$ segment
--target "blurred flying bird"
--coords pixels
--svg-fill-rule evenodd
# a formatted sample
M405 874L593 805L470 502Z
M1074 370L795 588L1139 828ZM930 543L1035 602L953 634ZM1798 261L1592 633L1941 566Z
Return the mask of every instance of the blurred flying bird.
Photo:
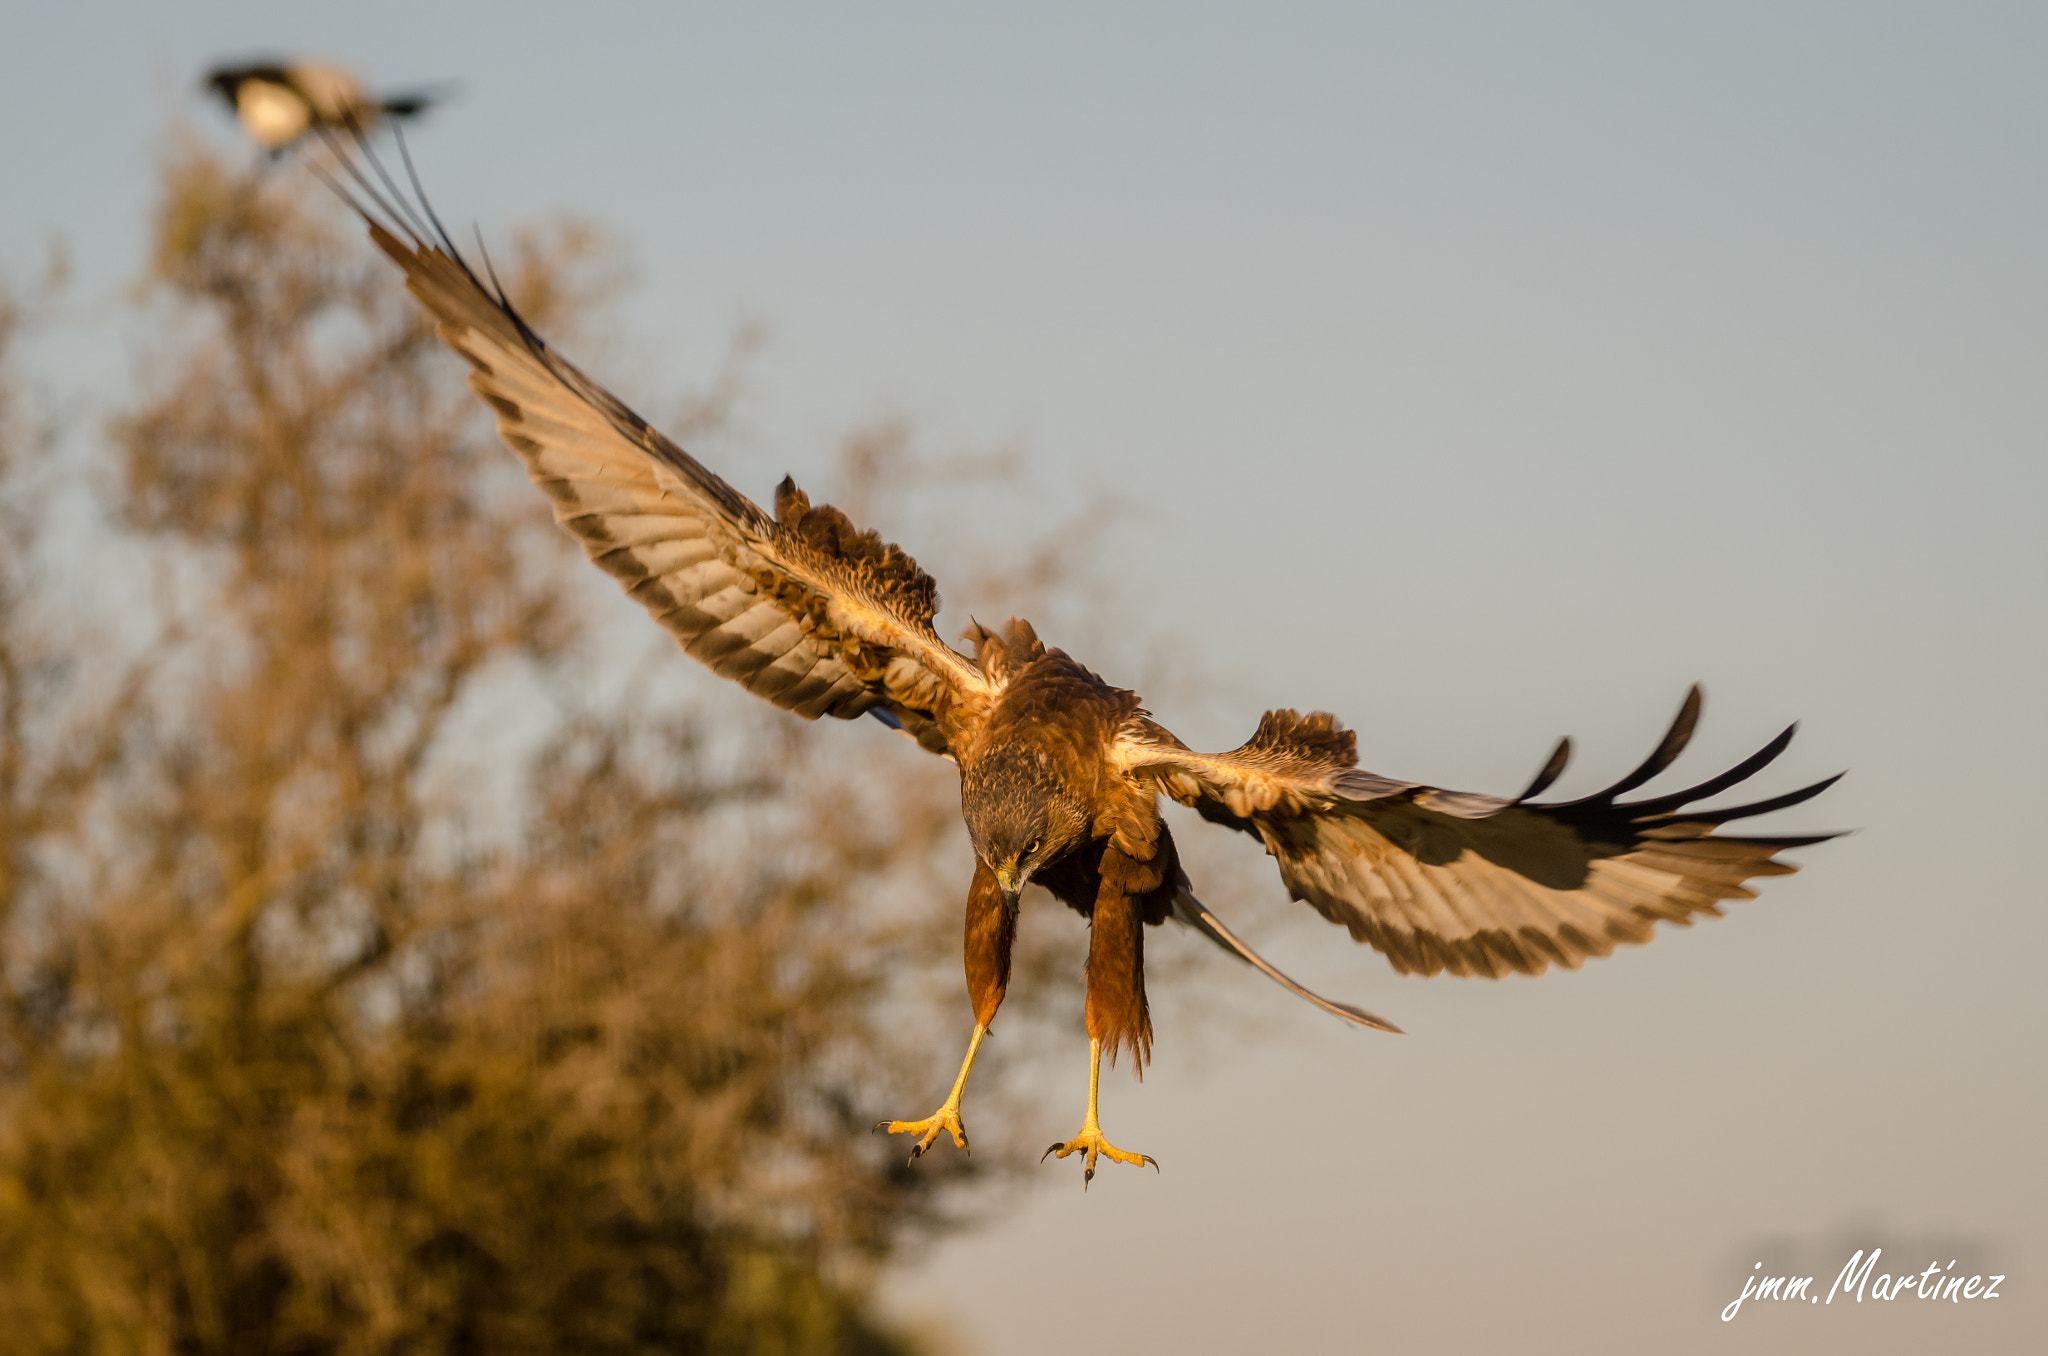
M976 859L965 910L965 971L976 1020L952 1091L932 1116L875 1127L915 1136L914 1159L945 1134L966 1149L961 1100L971 1066L1006 991L1020 892L1038 884L1090 922L1085 1015L1090 1047L1089 1091L1081 1130L1046 1154L1081 1154L1090 1180L1099 1156L1130 1165L1152 1160L1109 1143L1097 1120L1100 1062L1127 1046L1141 1070L1152 1040L1143 969L1145 929L1172 917L1324 1010L1368 1028L1399 1030L1365 1010L1314 995L1259 957L1194 896L1159 808L1162 794L1264 844L1289 891L1407 973L1494 977L1566 967L1651 939L1657 921L1720 915L1719 901L1754 897L1746 880L1795 871L1777 855L1836 835L1722 835L1720 825L1806 802L1837 779L1733 807L1687 809L1748 779L1785 751L1792 728L1735 767L1679 792L1622 800L1678 758L1702 709L1695 686L1657 749L1635 770L1596 795L1537 802L1567 765L1566 739L1518 797L1469 794L1381 776L1358 768L1355 736L1327 712L1266 711L1250 739L1230 752L1197 753L1149 716L1137 694L1111 685L1014 617L1000 632L972 623L963 653L936 634L937 584L907 553L783 479L768 511L741 494L547 345L517 313L487 263L480 277L441 228L415 181L409 197L373 161L374 181L353 164L354 189L336 182L436 323L439 337L474 368L467 379L569 533L692 657L802 718L871 716L959 767L962 811Z
M385 119L400 120L417 116L434 102L434 97L424 92L374 97L367 95L357 77L343 66L318 61L277 59L215 68L204 82L234 110L245 132L260 146L276 155L314 128L360 130Z

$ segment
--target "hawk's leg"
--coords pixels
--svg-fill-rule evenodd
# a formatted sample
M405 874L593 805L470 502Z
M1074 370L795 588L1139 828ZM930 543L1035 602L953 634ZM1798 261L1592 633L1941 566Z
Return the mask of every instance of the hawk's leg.
M968 989L975 1008L976 1023L967 1052L949 1097L932 1116L919 1121L890 1121L878 1123L876 1129L893 1133L912 1133L921 1136L910 1154L913 1161L934 1144L941 1132L950 1133L956 1145L966 1151L968 1143L959 1110L970 1068L1005 994L1017 917L994 876L984 864L977 863L967 902L964 951Z
M1173 859L1166 853L1158 853L1150 860L1139 860L1110 845L1101 855L1095 900L1091 911L1085 1018L1090 1040L1089 1092L1083 1128L1073 1140L1052 1145L1043 1156L1085 1153L1084 1187L1092 1178L1099 1155L1119 1163L1159 1165L1149 1156L1122 1151L1109 1143L1100 1131L1097 1113L1100 1069L1105 1046L1113 1057L1127 1042L1139 1070L1150 1053L1151 1029L1143 979L1143 915L1145 894L1159 888Z
M949 1133L957 1147L967 1151L968 1141L959 1112L965 1085L974 1059L988 1029L985 1024L976 1023L967 1052L949 1096L933 1116L917 1121L890 1121L879 1123L876 1128L892 1134L903 1133L917 1134L921 1137L911 1150L911 1159L915 1160L933 1145L942 1131Z
M1133 1153L1119 1149L1110 1143L1100 1130L1097 1111L1102 1044L1099 1039L1091 1039L1091 1065L1086 1113L1081 1131L1070 1141L1052 1144L1042 1157L1053 1156L1063 1159L1071 1154L1080 1153L1085 1154L1084 1187L1091 1181L1095 1171L1098 1155L1106 1157L1115 1162L1133 1165L1150 1164L1158 1170L1158 1163L1148 1155Z

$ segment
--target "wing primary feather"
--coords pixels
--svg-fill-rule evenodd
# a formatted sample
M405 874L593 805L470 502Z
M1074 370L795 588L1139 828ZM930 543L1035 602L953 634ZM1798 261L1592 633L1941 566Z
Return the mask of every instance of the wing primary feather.
M1526 789L1515 799L1516 803L1529 801L1552 785L1564 771L1569 762L1573 748L1572 741L1568 736L1561 739L1550 757Z
M362 174L349 144L343 141L339 132L323 124L318 130L329 151L364 193L392 223L412 237L415 245L423 245L431 233L369 148L361 129L351 129L350 140L369 162L389 192L381 192ZM369 215L352 197L344 193L344 200L365 216ZM333 180L323 173L322 177L333 187Z
M1632 772L1614 784L1590 796L1563 805L1573 806L1608 802L1651 779L1671 764L1689 743L1697 723L1703 700L1702 688L1695 683L1690 689L1672 725L1651 755Z
M485 271L491 283L495 299L502 308L509 308L508 294L497 274L481 232L480 224L473 224L473 232Z
M384 218L411 237L416 247L425 243L402 201L396 204L388 200L364 175L347 149L341 145L335 132L323 127L320 133L340 166ZM323 182L364 219L376 219L346 187L316 163L312 166Z
M424 232L426 225L412 209L407 199L375 156L369 154L366 135L358 128L353 131L354 138L391 194L409 225ZM431 217L431 210L413 167L402 129L393 123L392 131L416 197Z
M1838 773L1811 785L1773 797L1739 806L1669 816L1674 819L1720 824L1736 819L1758 816L1777 810L1801 804L1817 796L1841 779L1847 773Z
M1661 814L1716 794L1746 780L1777 759L1788 747L1797 729L1796 721L1762 748L1727 771L1689 788L1636 802L1631 808L1640 816Z
M1745 835L1739 838L1717 838L1712 841L1733 842L1762 846L1778 851L1810 846L1847 836L1855 830L1847 830L1805 835Z
M394 126L394 132L402 160L420 208L431 225L433 234L455 263L473 278L474 274L435 211L422 185L409 153L409 148L401 132ZM523 320L506 302L501 288L497 301L520 333L530 344L539 338L528 327ZM365 154L382 173L380 162L369 151L367 143L362 142Z

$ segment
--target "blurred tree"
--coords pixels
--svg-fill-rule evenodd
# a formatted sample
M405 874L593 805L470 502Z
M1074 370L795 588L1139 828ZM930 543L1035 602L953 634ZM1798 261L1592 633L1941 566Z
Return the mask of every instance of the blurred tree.
M162 592L130 586L112 638L63 623L59 594L37 580L37 432L8 389L0 392L0 1230L0 1330L18 1353L878 1352L904 1349L863 1315L866 1277L905 1233L943 1222L941 1187L966 1169L952 1154L903 1170L895 1147L868 1137L878 1098L927 1086L932 1057L905 972L926 926L952 940L964 874L932 866L956 821L942 779L916 758L830 762L791 721L722 704L716 730L641 702L555 702L531 757L462 732L508 730L504 704L562 688L593 651L586 580L385 268L293 177L239 175L188 145L166 161L145 305L159 341L142 404L116 423L120 533L145 544ZM523 309L551 334L573 333L604 295L606 253L587 229L522 235L507 274ZM727 382L692 411L699 433L722 418ZM0 363L20 334L21 308L0 308Z

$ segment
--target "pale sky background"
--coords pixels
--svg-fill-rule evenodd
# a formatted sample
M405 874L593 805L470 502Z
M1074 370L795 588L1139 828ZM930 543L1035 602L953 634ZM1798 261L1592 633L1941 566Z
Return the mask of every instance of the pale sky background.
M1728 917L1541 981L1407 980L1312 917L1270 933L1282 964L1405 1025L1406 1039L1361 1035L1278 999L1244 1038L1175 1039L1197 987L1159 997L1157 1060L1144 1084L1105 1078L1107 1133L1162 1160L1163 1176L1107 1168L1084 1197L1070 1165L1051 1166L1000 1223L942 1244L887 1285L895 1312L940 1318L988 1356L1060 1351L1981 1351L2041 1349L2048 1209L2042 841L2048 531L2048 7L2025 4L1774 4L1310 7L896 6L68 4L14 7L0 32L0 266L25 274L52 233L71 241L86 309L108 314L138 265L152 159L172 109L227 140L191 87L213 59L272 50L336 55L390 88L453 78L462 92L413 142L444 216L498 227L567 207L610 224L639 257L627 391L658 401L701 375L738 315L772 325L744 444L701 454L757 497L860 419L899 410L936 446L1022 445L1055 500L1107 490L1143 504L1115 548L1139 602L1233 684L1232 700L1163 716L1197 746L1234 746L1266 704L1330 707L1359 729L1366 764L1389 775L1512 794L1563 732L1580 743L1569 793L1633 767L1695 678L1710 692L1702 734L1676 776L1716 771L1798 717L1803 731L1766 793L1848 767L1852 776L1783 827L1859 828ZM1757 1307L1718 1321L1758 1259L1825 1273L1868 1246L1917 1273L1931 1260L2009 1276L1999 1302ZM117 399L131 369L120 331L85 317L57 338L58 375ZM1247 923L1297 911L1275 882L1263 897L1213 901ZM1081 1093L1079 1049L1071 1094L1041 1108L1046 1141L1072 1132ZM1218 961L1205 983L1261 983Z

